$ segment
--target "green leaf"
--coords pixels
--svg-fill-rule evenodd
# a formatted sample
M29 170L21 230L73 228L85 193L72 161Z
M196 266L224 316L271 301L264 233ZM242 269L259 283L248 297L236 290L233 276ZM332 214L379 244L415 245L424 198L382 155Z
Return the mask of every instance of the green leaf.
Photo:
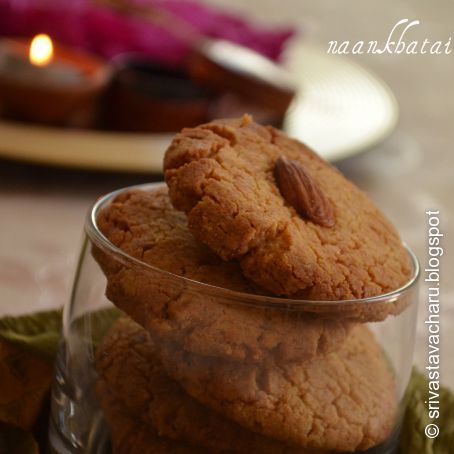
M407 393L407 406L404 418L403 426L400 443L400 454L448 454L454 452L451 450L454 445L454 393L445 387L441 387L440 394L440 418L433 422L428 415L428 409L425 403L428 399L428 380L425 375L414 369L411 378ZM426 425L431 423L436 423L440 430L438 437L432 439L425 436L425 429Z
M61 328L62 310L54 310L16 317L5 317L0 319L0 339L19 345L33 352L44 356L50 359L54 358L56 353L60 336Z
M454 393L450 390L444 387L441 389L440 396L440 436L435 439L435 452L438 454L448 454L454 452Z
M62 310L54 310L16 317L5 317L0 319L0 340L4 340L20 346L32 352L53 360L56 355L60 338L62 323ZM96 346L116 319L117 319L122 312L118 309L113 307L111 308L103 309L82 315L79 319L75 320L75 324L90 322L92 335L92 342Z
M10 425L0 423L0 453L19 454L39 454L39 448L32 434Z

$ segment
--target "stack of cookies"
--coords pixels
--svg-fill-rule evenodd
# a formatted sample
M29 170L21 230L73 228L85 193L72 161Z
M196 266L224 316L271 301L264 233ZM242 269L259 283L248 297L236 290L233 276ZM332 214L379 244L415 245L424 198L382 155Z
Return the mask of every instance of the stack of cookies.
M106 296L125 313L106 336L97 352L97 394L111 432L113 450L117 453L289 453L360 452L384 443L395 429L398 403L394 376L385 355L366 322L380 321L405 309L405 298L389 303L370 303L363 298L384 294L400 287L410 279L411 263L395 229L367 196L308 148L271 127L260 126L247 117L217 121L180 132L167 151L164 164L167 185L123 191L99 213L97 224L114 249L93 248L93 254L107 278Z

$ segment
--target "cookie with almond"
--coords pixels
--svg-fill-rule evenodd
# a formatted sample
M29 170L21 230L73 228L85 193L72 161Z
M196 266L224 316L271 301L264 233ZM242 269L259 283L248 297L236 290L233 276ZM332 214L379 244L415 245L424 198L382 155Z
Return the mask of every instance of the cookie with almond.
M410 259L394 226L365 194L337 170L302 143L289 137L272 127L257 125L248 115L238 119L218 120L193 128L184 129L176 136L166 152L164 167L171 200L175 208L186 213L190 232L225 260L238 260L246 277L273 294L312 300L345 300L365 298L382 294L398 289L409 280L411 273ZM391 313L398 313L405 305L396 303L358 308L357 318L363 320L381 320Z

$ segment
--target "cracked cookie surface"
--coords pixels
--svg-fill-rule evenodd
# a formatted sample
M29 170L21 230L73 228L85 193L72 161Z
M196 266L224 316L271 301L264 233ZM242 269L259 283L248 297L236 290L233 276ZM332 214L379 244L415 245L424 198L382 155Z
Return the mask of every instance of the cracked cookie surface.
M203 405L185 393L177 383L169 378L161 364L151 337L142 327L131 320L124 318L116 323L97 351L96 369L98 373L97 393L108 421L112 427L115 443L127 443L126 436L117 432L132 425L138 429L145 427L150 437L159 437L163 443L180 443L186 446L199 447L203 452L224 453L242 453L259 452L263 454L308 454L309 451L287 446L286 444L252 432ZM130 422L121 428L118 420L120 415L129 415Z
M255 307L240 304L241 297L225 297L223 292L209 292L207 288L192 287L190 282L179 279L165 271L197 281L235 291L256 294L262 291L244 277L237 262L224 262L206 246L195 240L188 230L185 215L171 207L166 186L148 191L134 190L120 194L100 212L97 222L100 229L110 242L129 255L159 269L150 268L134 263L124 263L109 253L97 248L93 248L93 254L102 268L107 278L107 297L155 336L178 345L185 350L203 355L220 356L231 360L258 362L289 362L306 360L336 348L342 343L348 333L351 323L345 320L327 319L299 312Z
M189 395L242 425L270 437L282 440L305 448L341 451L365 450L384 442L393 430L397 413L396 389L393 374L381 348L368 328L363 325L357 325L339 350L304 363L277 367L268 367L243 363L233 363L217 358L210 358L185 353L177 349L167 348L160 351L162 361L170 376L180 383Z
M408 280L411 272L409 258L394 227L365 194L306 146L271 127L259 126L246 116L240 119L214 121L195 128L185 129L175 137L166 153L164 165L166 180L173 205L187 214L190 232L225 260L238 259L246 276L275 295L290 295L313 300L339 300L363 298L385 293L397 289ZM274 172L276 160L281 156L299 162L316 183L333 208L335 222L333 227L323 227L302 217L283 198L276 183ZM380 308L376 307L362 318L368 319L382 319L390 312L398 312L396 304Z
M101 404L110 432L112 448L112 454L196 454L200 452L197 449L175 441L158 436L150 427L142 423L140 419L130 414L124 406L111 394L107 392L103 392L99 396Z

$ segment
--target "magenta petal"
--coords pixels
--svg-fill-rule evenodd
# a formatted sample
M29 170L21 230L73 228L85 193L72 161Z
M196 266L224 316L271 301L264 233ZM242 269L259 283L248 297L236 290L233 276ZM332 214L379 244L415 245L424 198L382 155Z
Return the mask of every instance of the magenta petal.
M31 0L0 0L0 36L31 36L40 32L47 33L60 42L90 51L108 59L123 52L143 52L153 60L173 65L181 65L189 51L187 44L177 39L170 33L155 25L141 19L124 16L106 8L95 6L87 0L76 0L69 2L58 0L49 0L45 2L35 2ZM226 39L249 47L275 60L279 58L285 43L294 33L294 29L290 28L271 30L253 25L244 19L229 13L222 12L194 1L180 0L148 0L146 3L162 9L190 23L197 31L206 36Z

